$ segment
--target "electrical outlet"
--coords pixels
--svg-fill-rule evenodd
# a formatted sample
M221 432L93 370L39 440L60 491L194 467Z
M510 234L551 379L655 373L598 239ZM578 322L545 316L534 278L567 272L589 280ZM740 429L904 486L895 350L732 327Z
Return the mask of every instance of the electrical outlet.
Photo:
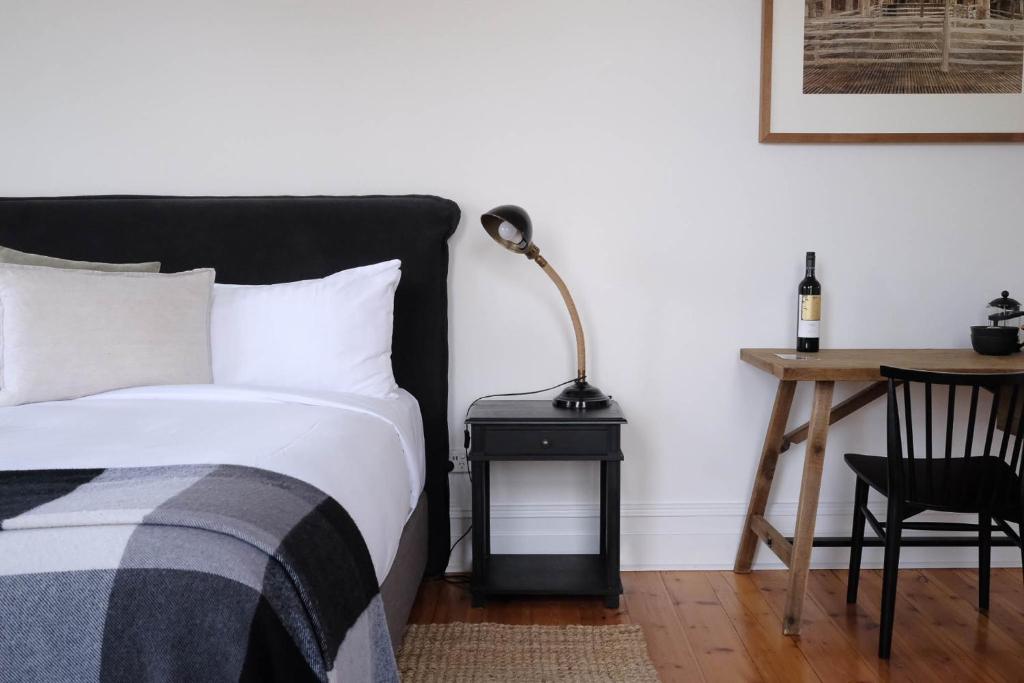
M450 452L450 460L454 465L453 473L469 473L469 465L467 457L467 453L463 450L454 450Z

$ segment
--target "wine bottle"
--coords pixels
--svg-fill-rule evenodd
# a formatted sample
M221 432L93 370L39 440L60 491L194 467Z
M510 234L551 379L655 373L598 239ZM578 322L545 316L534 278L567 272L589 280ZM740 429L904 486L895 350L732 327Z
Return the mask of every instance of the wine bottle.
M821 308L821 287L819 282L815 277L815 252L806 252L806 273L798 288L799 301L798 308L798 320L796 350L800 352L815 352L819 350Z

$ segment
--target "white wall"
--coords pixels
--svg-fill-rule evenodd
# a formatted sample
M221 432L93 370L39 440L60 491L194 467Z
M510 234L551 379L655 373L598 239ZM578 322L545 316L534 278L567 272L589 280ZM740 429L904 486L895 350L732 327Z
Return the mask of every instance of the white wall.
M452 430L457 447L465 405L478 394L547 386L574 373L569 323L555 290L535 267L496 248L480 229L476 216L497 203L519 202L533 214L538 244L574 290L590 337L592 379L622 402L631 420L624 437L624 564L636 567L729 566L775 386L771 378L738 362L739 347L792 344L795 289L805 249L817 249L825 295L824 344L831 346L963 346L986 301L1003 288L1022 292L1024 148L1017 146L763 146L756 144L760 3L681 0L356 2L239 0L8 2L0 6L0 194L158 193L191 194L437 193L460 202L465 219L452 244ZM505 548L592 547L596 472L556 466L506 467L495 473L496 543ZM853 486L839 456L847 449L879 449L882 412L876 405L833 430L819 528L845 530ZM798 447L781 464L771 512L782 527L792 526L803 449ZM937 551L908 557L919 562L970 563L971 552ZM468 506L462 479L456 481L456 517ZM807 395L800 393L793 422L805 415ZM842 561L842 553L815 555L823 563Z

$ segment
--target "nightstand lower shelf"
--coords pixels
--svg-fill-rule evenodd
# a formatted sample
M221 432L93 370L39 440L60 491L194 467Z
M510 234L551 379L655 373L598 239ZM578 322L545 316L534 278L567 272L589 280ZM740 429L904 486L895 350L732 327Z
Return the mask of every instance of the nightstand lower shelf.
M623 589L616 569L610 586L608 562L605 556L597 554L498 554L487 557L484 573L486 580L482 584L476 581L476 576L471 587L475 604L480 604L485 596L515 595L559 595L604 596L608 601L616 604Z

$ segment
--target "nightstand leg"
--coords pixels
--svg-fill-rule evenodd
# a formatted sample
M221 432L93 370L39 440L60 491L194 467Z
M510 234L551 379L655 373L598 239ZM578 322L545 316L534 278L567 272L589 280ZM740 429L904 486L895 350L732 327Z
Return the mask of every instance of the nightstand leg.
M608 518L607 509L607 461L600 461L600 489L599 493L600 501L599 526L599 552L603 555L607 555L607 522Z
M490 462L486 461L482 463L482 475L484 479L483 490L484 501L483 512L484 534L485 543L484 548L484 554L485 560L490 557L492 552L491 541L491 505Z
M621 589L620 568L620 498L621 490L619 461L607 461L602 463L606 472L605 477L604 495L606 499L606 554L605 552L607 585L609 592L606 598L606 605L611 608L617 607Z
M483 597L477 592L477 586L486 585L487 528L489 513L487 506L487 462L475 462L471 464L472 472L472 575L471 583L472 601L473 607L483 607Z

